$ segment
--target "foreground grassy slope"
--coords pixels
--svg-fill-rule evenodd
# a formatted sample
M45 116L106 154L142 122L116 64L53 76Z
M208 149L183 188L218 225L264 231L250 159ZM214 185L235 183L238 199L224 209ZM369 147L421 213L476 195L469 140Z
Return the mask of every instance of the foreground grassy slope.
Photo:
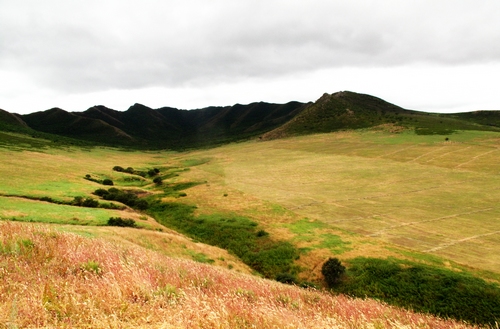
M396 309L371 300L352 299L280 284L211 266L164 256L160 253L135 246L125 246L99 239L84 238L78 235L59 232L30 224L0 223L0 234L0 292L0 321L6 328L29 327L189 328L441 328L473 328L467 325Z

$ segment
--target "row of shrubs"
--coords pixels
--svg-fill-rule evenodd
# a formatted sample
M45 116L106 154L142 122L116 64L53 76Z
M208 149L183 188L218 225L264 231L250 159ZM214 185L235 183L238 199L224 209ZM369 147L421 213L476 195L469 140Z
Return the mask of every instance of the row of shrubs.
M87 174L84 178L87 180L91 181L104 185L113 186L114 184L114 183L111 179L107 178L102 180L94 178L89 174Z
M124 168L120 166L115 166L114 165L113 170L119 172L123 172L144 177L153 177L159 174L160 170L157 168L150 169L147 171L142 171L133 169L135 168L130 167Z
M112 217L108 219L107 225L110 226L127 227L131 227L136 228L138 227L136 223L133 219L128 219L126 218L124 219L120 217Z
M105 200L116 201L124 204L130 207L140 210L146 210L149 206L148 200L138 198L137 194L131 191L118 189L113 187L107 190L101 188L94 191L93 194L99 196Z

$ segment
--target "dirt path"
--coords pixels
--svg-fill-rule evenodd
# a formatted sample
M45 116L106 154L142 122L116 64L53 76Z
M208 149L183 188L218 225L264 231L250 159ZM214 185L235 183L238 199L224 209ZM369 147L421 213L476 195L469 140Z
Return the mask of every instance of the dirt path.
M494 209L494 208L489 207L491 208L486 208L472 211L445 216L444 216L437 218L420 221L406 222L401 224L395 225L389 227L369 235L370 237L374 237L379 236L389 231L403 227L408 226L419 224L432 222L446 220L451 218L455 218L460 216L467 215L484 212L490 211Z
M464 165L468 164L474 161L479 158L491 153L498 151L498 148L494 148L496 149L486 152L485 152L476 156L472 157L470 160L460 164L456 166L455 167L455 168L459 168Z
M487 234L476 235L458 240L451 242L443 244L434 248L433 248L423 251L428 253L437 251L454 245L469 241L471 240L480 238L497 234L500 234L500 231L494 231L496 232L485 233Z

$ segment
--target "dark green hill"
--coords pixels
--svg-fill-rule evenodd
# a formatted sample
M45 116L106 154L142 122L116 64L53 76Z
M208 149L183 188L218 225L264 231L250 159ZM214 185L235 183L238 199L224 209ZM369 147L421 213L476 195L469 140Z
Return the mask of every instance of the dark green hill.
M282 126L264 135L263 139L270 139L314 133L323 133L348 129L368 128L386 124L390 124L415 130L417 134L449 134L456 130L491 130L500 131L500 116L495 112L487 117L494 118L496 123L485 125L487 114L472 119L472 115L448 114L436 114L407 110L373 96L346 91L330 94L325 94L307 109Z
M195 110L183 110L167 107L163 107L155 110L140 104L135 104L126 111L122 112L113 110L101 105L92 107L83 112L67 112L59 108L55 108L45 111L19 116L22 123L36 131L110 145L181 148L211 145L248 138L264 133L285 123L303 110L308 105L297 102L290 102L286 104L274 104L261 102L247 105L237 104L233 106L221 107L211 107Z
M54 108L49 110L20 116L24 122L32 129L46 133L97 142L102 142L106 144L118 143L119 144L132 144L135 139L118 128L111 125L101 120L88 118L81 116L76 113L70 113L58 108Z
M28 125L21 119L18 115L10 113L4 110L0 109L0 130L6 131L23 132L27 132L29 129Z
M42 134L46 138L60 142L66 138L106 145L154 148L166 148L179 149L206 146L257 137L264 139L270 139L315 133L323 133L341 130L365 128L388 125L404 129L412 129L418 134L449 134L456 130L485 130L500 131L500 112L492 111L484 111L455 114L436 114L407 110L376 97L347 91L325 94L314 103L291 102L284 104L277 104L258 102L245 105L238 104L224 107L210 107L194 110L183 110L167 107L155 109L136 103L126 111L120 112L101 105L92 107L83 112L68 112L58 108L26 115L19 115L0 110L0 130L38 135Z

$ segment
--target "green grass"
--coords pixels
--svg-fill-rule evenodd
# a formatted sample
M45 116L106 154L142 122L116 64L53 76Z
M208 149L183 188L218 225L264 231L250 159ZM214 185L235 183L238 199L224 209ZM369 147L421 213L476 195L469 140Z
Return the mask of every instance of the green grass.
M350 260L346 276L336 290L353 296L374 298L419 312L431 313L443 317L449 317L477 324L494 326L500 318L500 287L495 284L488 283L469 274L408 262L404 262L392 259L360 258Z
M225 249L239 257L242 261L267 278L275 278L282 273L295 272L293 262L298 257L298 253L291 243L283 241L275 241L268 235L259 234L258 224L245 217L232 215L215 214L194 216L195 207L188 204L168 202L150 202L149 214L157 219L161 224L179 231L202 242Z
M325 232L330 226L320 221L312 221L306 218L290 224L283 225L289 228L292 233L297 234L292 241L299 242L307 242L308 247L304 251L309 251L313 249L329 249L333 254L338 255L353 249L349 246L351 243L342 239L339 235Z
M106 225L109 218L115 214L112 210L78 207L66 205L60 205L16 198L0 197L0 219L5 220L28 222L55 223L60 224L87 225Z

